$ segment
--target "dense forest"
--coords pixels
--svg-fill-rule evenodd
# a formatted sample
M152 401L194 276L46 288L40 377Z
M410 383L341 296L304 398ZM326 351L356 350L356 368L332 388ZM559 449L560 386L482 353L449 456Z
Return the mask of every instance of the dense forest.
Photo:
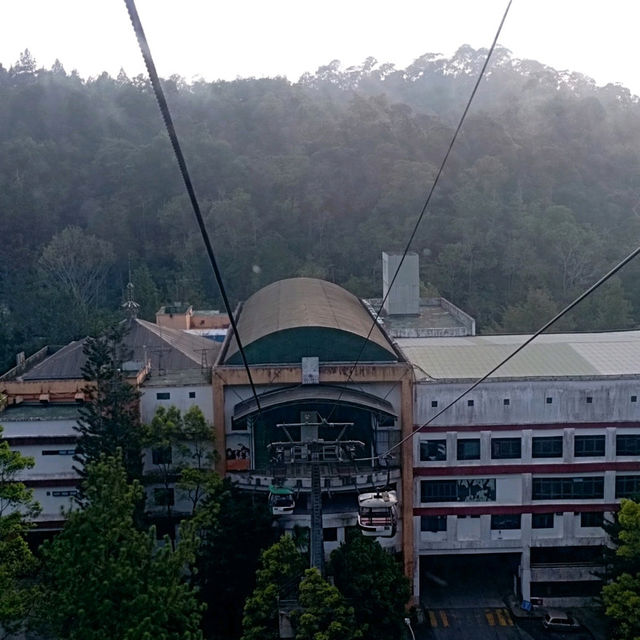
M381 295L381 251L404 248L487 52L463 46L450 58L428 53L403 70L368 59L360 66L343 69L337 60L294 82L281 78L188 83L178 76L163 81L229 295L234 303L273 280L300 275L328 278L361 296ZM59 63L43 70L26 50L10 69L0 67L0 370L12 365L17 351L62 343L95 330L118 313L130 272L143 316L151 319L160 302L180 300L218 309L221 303L150 86L146 78L102 75L85 80ZM507 49L497 49L412 248L419 253L424 294L441 294L477 317L480 332L534 330L635 246L640 230L640 102L619 84L599 87L589 78L513 57ZM579 330L632 328L640 322L639 265L632 265L564 320L561 329Z

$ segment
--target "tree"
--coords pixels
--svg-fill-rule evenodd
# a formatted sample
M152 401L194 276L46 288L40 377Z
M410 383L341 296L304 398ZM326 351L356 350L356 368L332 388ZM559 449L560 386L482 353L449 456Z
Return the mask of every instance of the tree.
M75 312L86 316L100 296L100 289L107 275L109 267L115 256L110 242L88 235L80 227L70 226L53 236L50 242L43 249L39 264L57 286L61 286L69 295L75 306Z
M612 621L616 634L616 640L636 640L640 635L640 503L632 500L622 499L615 523L607 529L614 534L612 541L616 545L616 559L610 562L608 568L615 577L602 588L602 597L605 607L605 613Z
M44 595L39 606L40 618L47 630L62 640L102 640L106 638L129 640L198 640L203 637L199 628L202 606L197 599L195 590L185 582L185 575L194 558L195 540L192 528L185 527L174 551L169 544L157 546L154 527L145 532L137 530L134 521L134 512L144 490L136 480L130 485L121 457L102 457L98 461L89 463L83 486L86 508L69 514L63 530L53 541L44 543L42 550Z
M362 630L357 627L353 607L347 606L345 599L338 589L327 582L316 568L306 570L304 579L300 582L299 609L295 611L293 618L294 626L296 630L296 640L350 640L363 637Z
M279 598L283 596L296 598L298 582L304 567L304 559L291 538L285 535L261 555L260 568L256 575L256 587L245 603L243 619L243 631L242 640L275 640L279 639L278 622L278 606Z
M16 479L21 472L34 466L34 460L11 450L6 440L1 439L3 430L0 425L0 638L4 638L21 631L34 600L34 588L25 581L34 571L37 563L25 540L25 535L29 526L26 519L35 517L40 510L39 505L33 500L33 492Z
M334 576L336 586L348 601L353 603L358 628L362 629L366 637L372 640L385 640L392 637L402 637L404 626L405 609L410 597L410 587L408 579L404 576L401 566L378 542L364 536L359 532L353 532L342 545L331 554L331 570Z
M273 542L272 516L264 497L256 497L240 490L232 484L230 480L226 479L214 492L208 495L197 510L195 521L200 542L196 557L197 572L194 576L201 598L208 606L203 618L203 627L207 637L231 639L238 638L242 631L242 616L244 602L255 587L256 573L261 552Z
M145 446L151 447L153 471L145 473L145 482L149 484L162 483L162 489L159 493L160 501L156 505L165 507L165 514L171 539L175 538L173 500L168 499L169 492L176 486L189 505L190 515L194 515L200 503L204 497L216 490L220 483L219 477L213 469L214 456L213 443L213 430L207 423L201 410L196 406L191 407L184 415L174 405L168 408L158 407L150 424L145 426L143 438Z
M140 479L142 475L142 432L139 420L138 405L139 392L128 382L122 369L122 363L127 359L123 344L123 340L126 328L122 323L110 328L100 336L87 338L82 351L88 357L82 369L83 377L87 382L84 392L89 398L80 409L80 417L76 429L79 433L74 459L85 467L90 463L98 461L102 455L113 457L121 450L128 479ZM78 469L82 475L84 470Z

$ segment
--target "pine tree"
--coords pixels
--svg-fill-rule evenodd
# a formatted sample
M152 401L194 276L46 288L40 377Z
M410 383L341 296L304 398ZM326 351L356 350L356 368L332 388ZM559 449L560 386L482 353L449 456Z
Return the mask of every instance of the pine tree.
M87 338L82 352L88 357L82 371L87 384L84 390L89 399L80 409L80 418L76 428L79 433L74 459L84 467L99 460L102 455L114 457L121 450L128 480L142 479L142 431L140 425L138 405L139 391L128 382L122 369L123 362L127 359L123 341L126 329L123 323L109 329L100 336ZM84 475L83 468L79 468L80 475Z
M136 529L134 515L143 490L137 481L129 484L121 458L103 457L99 461L88 463L83 489L85 508L69 514L63 530L54 540L42 545L44 594L39 606L39 612L44 628L61 640L103 640L107 638L127 640L199 640L203 637L199 628L202 606L197 599L195 591L185 580L185 575L194 558L195 540L192 528L186 526L181 532L181 538L174 551L169 544L157 545L154 527L145 532Z

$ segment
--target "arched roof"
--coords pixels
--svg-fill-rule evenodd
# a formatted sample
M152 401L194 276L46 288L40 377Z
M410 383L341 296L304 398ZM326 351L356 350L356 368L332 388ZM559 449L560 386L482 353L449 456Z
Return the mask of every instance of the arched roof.
M382 330L376 324L363 349L363 342L372 326L373 318L358 298L339 286L322 280L310 278L293 278L272 283L252 295L244 304L239 315L237 326L249 364L298 363L304 356L318 356L321 362L346 362L355 361L362 350L361 361L390 362L398 360L398 354ZM242 364L235 338L231 335L224 362L230 364Z

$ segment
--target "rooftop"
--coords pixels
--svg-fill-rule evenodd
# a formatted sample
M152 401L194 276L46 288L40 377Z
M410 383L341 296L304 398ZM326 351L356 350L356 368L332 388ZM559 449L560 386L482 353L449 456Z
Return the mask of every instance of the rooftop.
M380 319L388 334L395 338L415 338L468 336L475 334L475 322L473 318L444 298L437 297L433 298L420 299L419 307L420 315L389 315L383 309L380 314ZM382 298L374 298L365 301L375 313L382 307Z
M126 357L130 364L136 363L143 367L145 362L150 362L152 374L157 374L194 369L200 371L203 367L210 367L214 362L220 349L220 344L199 335L193 335L181 330L164 327L139 319L130 320L129 330L124 339L125 346L130 352ZM70 342L60 350L31 366L20 377L24 381L77 379L82 379L82 369L87 359L83 351L86 339Z
M4 422L15 422L65 420L77 420L79 417L79 406L75 404L52 404L23 404L11 406L0 414L0 425Z
M511 378L595 377L604 376L640 375L640 331L570 334L549 334L540 336L491 376L492 379ZM455 338L399 338L397 343L408 359L414 366L417 380L435 380L476 379L483 376L527 340L530 335L490 335Z
M240 312L237 325L250 364L298 362L305 356L318 356L321 361L352 361L360 354L363 361L397 361L398 354L384 332L376 325L371 332L373 318L362 302L355 296L336 284L313 278L292 278L270 284L252 295L244 304ZM226 362L232 364L241 364L234 335L229 337Z

